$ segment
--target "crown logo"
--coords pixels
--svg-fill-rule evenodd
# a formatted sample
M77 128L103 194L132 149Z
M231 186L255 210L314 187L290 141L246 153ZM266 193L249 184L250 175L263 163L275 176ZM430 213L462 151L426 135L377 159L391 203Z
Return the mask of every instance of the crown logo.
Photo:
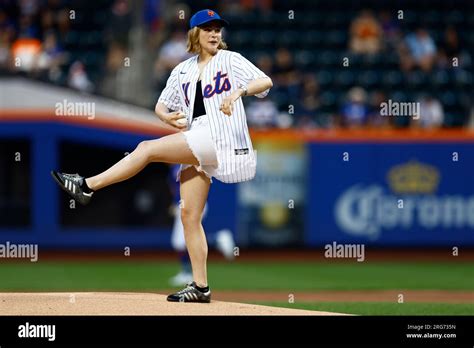
M209 10L208 13L209 16L213 17L215 13L214 12L214 11Z
M437 190L440 178L438 170L433 166L421 163L415 160L413 160L407 163L395 166L389 171L387 176L389 185L392 191L396 193L423 194L433 193Z

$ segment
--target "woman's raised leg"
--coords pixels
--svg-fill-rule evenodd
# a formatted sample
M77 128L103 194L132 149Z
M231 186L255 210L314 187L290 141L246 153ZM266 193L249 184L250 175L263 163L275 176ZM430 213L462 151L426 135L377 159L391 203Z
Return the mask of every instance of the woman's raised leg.
M154 162L176 163L183 164L191 164L195 165L199 164L189 147L186 141L185 136L181 133L177 133L154 140L144 141L139 144L134 151L105 171L95 176L86 179L87 186L91 189L95 191L112 184L120 182L130 178L137 174L146 167L149 163Z

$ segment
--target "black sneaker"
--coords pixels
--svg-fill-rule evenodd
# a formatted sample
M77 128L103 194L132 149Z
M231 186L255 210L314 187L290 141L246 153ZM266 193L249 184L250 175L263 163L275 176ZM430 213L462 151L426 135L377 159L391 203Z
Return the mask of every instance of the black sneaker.
M85 182L83 181L86 179L78 174L71 174L61 173L54 171L50 171L53 178L65 192L67 192L74 200L78 201L81 205L86 205L90 202L93 192L87 193L83 191L82 186Z
M190 302L211 303L211 291L209 290L205 293L200 291L196 288L197 284L193 281L187 285L184 289L172 294L167 297L167 301L172 302Z

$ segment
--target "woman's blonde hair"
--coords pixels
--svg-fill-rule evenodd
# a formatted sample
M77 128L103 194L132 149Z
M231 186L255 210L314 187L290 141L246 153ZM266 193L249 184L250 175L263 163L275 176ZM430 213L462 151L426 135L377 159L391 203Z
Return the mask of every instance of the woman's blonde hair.
M199 34L201 29L198 27L194 27L188 31L187 42L187 52L195 54L199 54L201 51L201 46L199 43ZM227 45L222 39L218 46L218 49L227 49Z

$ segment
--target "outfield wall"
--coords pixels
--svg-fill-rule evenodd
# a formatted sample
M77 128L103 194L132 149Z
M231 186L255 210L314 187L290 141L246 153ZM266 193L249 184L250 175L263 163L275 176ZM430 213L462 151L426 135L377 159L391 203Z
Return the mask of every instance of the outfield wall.
M205 221L205 229L211 234L221 228L230 228L236 235L239 245L246 246L273 247L304 246L315 247L334 242L359 243L382 246L474 246L474 184L471 177L474 167L474 136L468 131L411 132L366 130L362 131L330 131L302 132L289 131L253 132L252 137L257 151L258 167L256 180L238 185L221 184L214 179L209 200L210 213ZM170 248L170 234L172 219L163 212L172 200L171 194L163 192L166 167L154 167L131 184L121 184L97 196L96 206L72 210L66 196L58 191L49 175L50 169L61 168L61 161L84 152L106 159L95 164L98 169L115 162L126 151L131 151L139 141L166 135L168 131L135 121L123 120L114 121L97 119L93 122L78 118L58 118L46 112L2 113L0 117L0 140L4 146L0 171L2 196L7 197L16 180L25 180L15 184L23 189L15 202L5 201L0 204L0 240L21 243L38 243L42 246L84 248L113 248L126 246L144 248ZM29 149L21 162L15 162L15 145L19 139ZM15 180L5 178L12 166L23 167L29 175L14 174ZM16 218L24 223L15 224L16 207L23 209ZM102 154L97 149L115 151ZM155 205L146 204L151 200Z

